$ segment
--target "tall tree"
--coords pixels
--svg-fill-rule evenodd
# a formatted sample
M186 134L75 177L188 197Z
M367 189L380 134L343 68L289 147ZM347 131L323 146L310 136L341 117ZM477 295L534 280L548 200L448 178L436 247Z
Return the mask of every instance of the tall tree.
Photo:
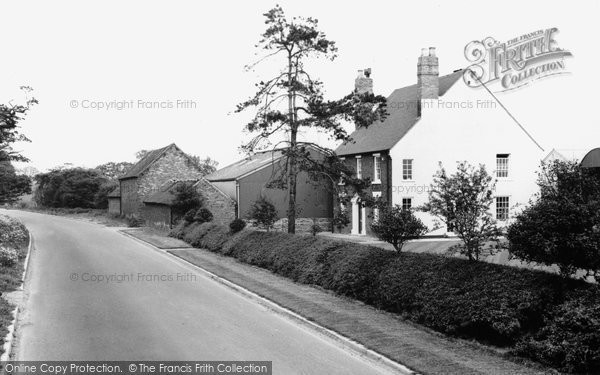
M128 162L109 162L99 165L95 169L103 176L110 180L117 180L120 176L124 175L127 171L129 169L134 165Z
M194 155L190 155L191 160L192 159L203 175L207 175L212 173L215 172L219 163L215 160L209 157L207 157L203 159L198 156Z
M11 103L7 104L0 104L0 161L27 161L29 160L11 147L16 142L31 142L28 138L19 131L20 123L33 105L38 103L36 99L32 97L30 99L29 94L32 90L29 86L22 86L21 89L25 94L26 100L25 104L16 105Z
M264 14L267 27L256 47L264 50L264 55L255 63L247 66L248 71L267 59L278 59L282 69L272 78L258 83L256 94L244 102L238 105L236 111L240 112L251 107L257 109L254 118L245 126L246 130L256 135L242 148L249 153L272 146L271 141L282 135L286 138L276 143L275 148L281 148L286 161L274 185L288 190L288 233L295 233L297 174L303 170L311 172L322 177L327 176L331 179L339 179L340 171L332 167L340 165L333 160L335 156L331 150L322 150L328 156L324 159L315 158L307 146L314 145L310 142L299 141L298 134L303 129L314 129L328 134L334 139L340 141L349 141L349 136L342 125L342 121L352 121L358 126L367 126L386 115L385 98L368 93L360 94L354 92L338 100L325 100L323 93L322 82L313 77L306 69L306 62L313 58L323 57L334 61L337 55L337 47L318 27L318 21L313 18L295 17L290 20L287 19L282 8L278 5Z

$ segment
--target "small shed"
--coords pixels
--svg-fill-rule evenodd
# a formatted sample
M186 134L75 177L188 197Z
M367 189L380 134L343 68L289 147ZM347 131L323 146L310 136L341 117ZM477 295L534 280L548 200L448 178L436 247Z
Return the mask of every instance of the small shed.
M115 189L108 194L108 212L109 214L120 215L121 213L121 199L120 188L118 185Z
M197 182L197 180L185 180L181 181L170 181L165 184L157 191L148 195L143 201L142 217L149 226L165 229L171 228L177 218L173 216L172 206L175 196L175 192L177 187L182 184L193 184Z

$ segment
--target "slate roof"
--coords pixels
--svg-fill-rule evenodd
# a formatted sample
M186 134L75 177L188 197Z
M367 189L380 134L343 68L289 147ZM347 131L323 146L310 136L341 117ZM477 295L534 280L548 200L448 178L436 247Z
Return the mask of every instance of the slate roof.
M225 167L210 174L204 177L209 181L231 181L271 163L276 160L282 157L282 152L278 150L271 151L271 150L257 153Z
M376 122L367 127L360 127L351 134L352 141L344 143L337 148L336 153L340 156L389 150L418 122L419 118L417 104L417 84L397 89L387 98L387 107L388 117L382 122ZM463 75L463 71L459 70L439 78L439 96L443 96Z
M149 151L143 158L134 165L122 176L118 179L125 179L129 178L138 177L144 172L155 162L169 149L172 147L179 148L173 143L165 147L158 149Z
M119 198L121 197L120 190L120 186L118 186L110 192L107 196L110 198Z
M194 184L199 180L179 180L177 181L171 181L166 183L156 192L144 198L143 201L145 203L156 204L171 205L174 199L175 189L179 186L183 184Z

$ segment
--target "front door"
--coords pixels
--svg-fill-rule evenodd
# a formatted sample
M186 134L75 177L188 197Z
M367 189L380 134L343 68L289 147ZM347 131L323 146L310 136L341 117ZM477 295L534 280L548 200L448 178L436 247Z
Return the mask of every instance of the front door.
M352 234L363 235L365 234L366 227L365 216L365 208L362 204L359 197L355 196L351 201L352 205Z

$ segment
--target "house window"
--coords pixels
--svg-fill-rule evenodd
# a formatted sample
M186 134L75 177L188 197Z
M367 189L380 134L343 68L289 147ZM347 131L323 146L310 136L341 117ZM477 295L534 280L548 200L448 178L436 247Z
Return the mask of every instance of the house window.
M413 178L413 160L411 159L403 159L402 168L403 173L402 171L403 180L412 180Z
M362 162L360 157L357 157L356 160L356 170L357 178L362 178Z
M509 197L507 196L498 196L500 197L496 197L496 216L497 220L508 220L509 216Z
M376 183L380 183L381 181L381 159L379 155L375 155L374 158L374 170L373 177L374 175L373 182Z
M508 177L509 158L509 154L497 154L496 157L497 164L496 173L498 178L504 178Z
M402 198L402 209L405 210L410 210L412 207L412 198L408 198Z

